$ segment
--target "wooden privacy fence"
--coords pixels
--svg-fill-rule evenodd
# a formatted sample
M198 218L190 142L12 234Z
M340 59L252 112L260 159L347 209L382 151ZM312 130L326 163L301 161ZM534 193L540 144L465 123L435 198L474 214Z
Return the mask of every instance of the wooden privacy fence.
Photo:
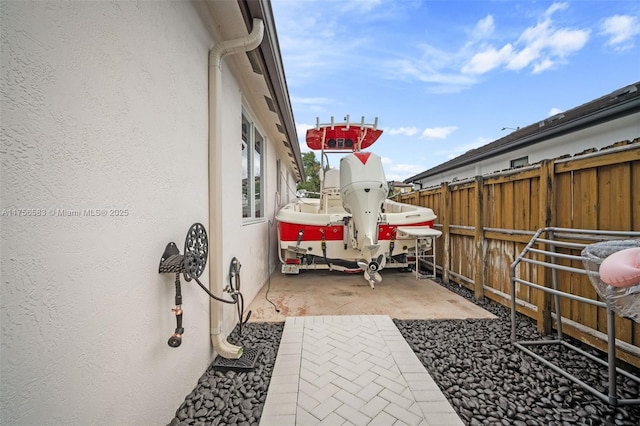
M631 142L625 141L603 150L571 157L544 161L538 164L456 182L396 196L396 201L432 208L438 217L435 226L444 233L436 247L437 268L445 282L453 281L474 291L476 298L486 297L510 307L510 266L538 229L550 226L568 228L626 231L640 231L640 138ZM606 352L606 309L566 300L562 302L563 332ZM542 291L519 285L516 292L518 311L537 320L539 331L548 333L555 322L551 313L552 305ZM625 318L618 318L616 325L619 358L640 368L640 324ZM597 294L586 276L563 271L558 278L560 290L597 301ZM534 266L522 266L518 272L523 279L539 283L548 282L542 275L547 272Z

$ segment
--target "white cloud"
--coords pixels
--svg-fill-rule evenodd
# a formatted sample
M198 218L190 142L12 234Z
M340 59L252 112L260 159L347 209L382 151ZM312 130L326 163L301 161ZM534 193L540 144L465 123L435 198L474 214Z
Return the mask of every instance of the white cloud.
M563 10L568 7L566 3L554 3L543 15L543 19L534 26L525 29L515 44L514 53L506 64L506 68L512 70L520 70L530 66L534 74L553 67L556 63L564 61L567 56L582 49L586 44L590 35L590 29L556 28L552 20L552 16L556 11ZM519 50L515 50L520 46L522 46Z
M551 59L547 58L543 59L539 62L535 64L533 70L531 71L535 74L537 74L547 69L551 68L554 64L554 63Z
M404 58L387 61L384 65L386 78L410 81L414 80L429 84L432 92L443 93L455 93L471 86L476 83L475 77L471 75L464 75L456 71L457 53L452 54L448 51L442 50L428 44L423 44L419 46L421 53L417 58Z
M342 4L345 12L361 14L365 14L370 12L382 4L382 0L351 0L347 1L338 2Z
M488 37L492 35L495 29L494 19L492 15L488 15L488 16L480 20L476 25L473 31L472 36L476 39L483 39Z
M272 5L276 19L280 49L282 54L288 84L294 87L297 83L307 81L321 74L329 74L342 67L347 58L352 58L367 41L366 37L360 37L349 33L349 27L344 25L343 18L345 13L354 14L348 10L354 7L354 3L315 1L294 2L288 1L273 1ZM370 9L379 5L375 3L366 5Z
M557 11L562 10L564 10L568 8L569 4L565 2L561 3L554 3L546 10L544 15L546 16L550 16Z
M438 127L428 128L423 131L421 137L428 139L445 139L459 127L455 126L448 126L446 127Z
M636 16L624 15L614 15L603 20L601 27L601 33L609 38L606 44L618 51L626 50L632 48L634 45L634 39L640 32L640 22Z
M303 140L305 136L306 138L306 132L307 130L315 127L315 124L309 124L301 123L296 125L296 130L298 134L299 135L304 135Z
M323 97L299 97L291 96L290 100L293 107L295 111L302 111L311 112L317 116L325 116L330 106L332 107L336 105L335 101L329 98Z
M415 173L413 174L419 173L424 170L423 166L419 165L405 164L398 164L396 165L391 167L390 170L394 172L411 173Z
M315 127L315 125L313 125L301 123L302 124L296 124L296 131L301 151L302 152L309 152L310 150L306 144L306 131L311 128Z
M563 57L568 55L583 48L589 39L590 34L590 30L586 29L580 30L564 29L554 30L549 37L548 43L548 47L552 54L553 54Z
M494 47L490 47L482 52L475 54L467 64L462 67L462 72L466 74L483 74L496 68L502 64L509 61L513 54L513 49L511 44L507 44L498 51Z
M387 132L390 135L400 135L411 136L415 135L418 131L418 129L414 126L410 126L412 127L402 127L389 129Z
M393 162L391 158L387 157L381 157L381 160L382 164L392 164Z
M385 172L386 179L390 181L403 181L408 178L415 175L420 173L426 170L425 166L421 165L411 164L398 164L388 168Z
M558 108L553 108L549 111L548 116L550 117L560 113L564 111L563 110Z
M467 39L457 48L451 46L441 49L426 43L419 45L420 52L413 58L406 57L387 62L387 78L427 82L430 92L445 93L459 92L472 86L479 81L479 76L498 69L517 71L528 69L535 74L553 68L566 61L568 56L582 49L590 38L589 28L568 28L557 25L552 18L569 7L569 3L557 2L549 6L539 17L537 23L521 30L520 34L516 39L506 40L500 45L490 43L499 36L496 30L497 23L493 15L488 15L476 22ZM510 34L513 29L509 28L502 33Z
M478 137L475 141L471 143L458 146L447 154L447 159L452 159L464 154L469 151L480 147L485 145L493 141L492 139L484 137Z
M515 51L506 63L506 68L512 70L520 70L532 66L533 74L541 72L552 67L567 56L583 48L589 39L590 31L586 29L555 28L551 16L555 11L565 9L567 4L556 4L548 8L544 15L544 19L534 26L525 29L517 41L515 46L522 46L520 50Z
M313 105L324 105L332 103L331 99L323 97L300 97L292 96L290 100L291 100L292 104Z

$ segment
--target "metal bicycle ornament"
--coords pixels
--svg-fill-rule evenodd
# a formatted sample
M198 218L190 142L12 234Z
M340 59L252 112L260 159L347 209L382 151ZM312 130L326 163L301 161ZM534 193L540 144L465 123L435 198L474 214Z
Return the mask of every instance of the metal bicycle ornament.
M180 275L181 273L187 282L194 280L210 297L220 302L238 305L239 309L243 302L242 295L239 290L239 285L234 286L230 278L230 284L224 291L230 294L232 300L224 299L213 294L200 282L199 278L203 273L206 267L208 255L208 237L204 226L200 223L195 223L189 229L186 236L184 246L184 254L180 254L179 250L174 242L168 243L161 257L158 273L175 273L175 306L172 310L176 316L176 329L168 341L168 345L175 348L181 346L184 329L182 325L182 318L183 314ZM238 312L242 322L242 312ZM239 265L236 273L239 275ZM240 263L234 258L234 262Z

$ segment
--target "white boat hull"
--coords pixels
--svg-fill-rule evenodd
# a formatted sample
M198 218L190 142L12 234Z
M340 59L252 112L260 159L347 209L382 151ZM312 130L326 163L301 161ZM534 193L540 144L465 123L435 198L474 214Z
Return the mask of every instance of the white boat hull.
M276 217L278 224L279 253L282 264L297 265L296 269L341 269L347 265L346 269L360 272L357 262L366 260L361 248L352 246L350 239L352 215L343 208L334 207L330 212L324 213L319 199L304 198L288 204L281 209ZM377 243L379 247L379 253L384 254L387 268L403 268L408 266L407 255L415 252L416 238L398 230L399 227L411 227L432 228L436 217L431 209L385 200L377 225Z

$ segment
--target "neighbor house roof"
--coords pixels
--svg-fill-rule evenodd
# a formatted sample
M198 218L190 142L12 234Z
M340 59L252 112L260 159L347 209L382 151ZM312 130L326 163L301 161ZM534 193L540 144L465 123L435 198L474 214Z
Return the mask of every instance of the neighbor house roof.
M411 187L413 186L409 183L406 183L393 180L395 181L390 181L389 184L395 187Z
M464 166L504 153L542 142L549 139L586 128L640 111L640 82L636 82L592 101L522 128L518 129L506 136L486 145L471 150L453 159L406 179L405 183L413 182Z

